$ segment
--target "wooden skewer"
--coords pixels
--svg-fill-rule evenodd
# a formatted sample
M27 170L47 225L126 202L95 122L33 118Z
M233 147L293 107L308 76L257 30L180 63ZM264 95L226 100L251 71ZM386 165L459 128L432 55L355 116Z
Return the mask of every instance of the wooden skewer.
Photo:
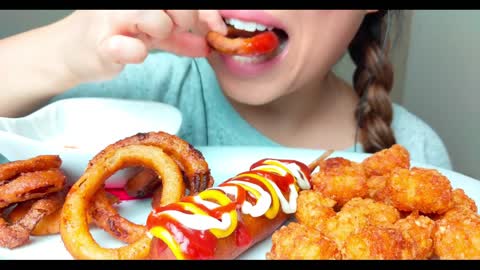
M334 151L335 150L331 149L326 151L322 154L322 155L308 165L310 172L313 172L318 165L319 167L320 162L321 162L330 156Z

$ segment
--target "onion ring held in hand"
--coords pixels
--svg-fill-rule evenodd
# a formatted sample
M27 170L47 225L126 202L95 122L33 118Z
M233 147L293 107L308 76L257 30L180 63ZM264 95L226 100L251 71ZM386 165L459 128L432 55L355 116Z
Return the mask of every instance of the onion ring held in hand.
M120 248L102 248L93 238L89 230L87 216L88 207L98 190L102 188L106 180L118 170L132 166L144 166L152 169L162 178L162 194L161 203L166 204L177 201L185 195L185 187L180 169L176 162L165 152L169 150L178 159L186 170L187 176L193 173L194 179L204 176L210 178L209 174L197 175L196 163L187 163L192 158L191 154L183 157L180 153L186 154L194 148L187 143L178 143L180 139L167 140L168 136L157 137L158 133L149 133L147 134L139 134L122 140L107 147L92 159L83 175L72 187L67 195L62 212L60 230L64 245L74 258L81 259L145 259L149 253L151 239L145 234L136 241ZM166 147L157 147L162 144ZM164 153L163 149L167 149Z
M227 37L217 32L211 31L208 33L206 38L209 45L215 50L224 54L248 56L253 55L266 54L274 52L279 47L280 41L276 34L272 31L268 31L257 33L249 33L254 35L250 37L242 37L241 33L246 31L238 30L228 25L228 30Z

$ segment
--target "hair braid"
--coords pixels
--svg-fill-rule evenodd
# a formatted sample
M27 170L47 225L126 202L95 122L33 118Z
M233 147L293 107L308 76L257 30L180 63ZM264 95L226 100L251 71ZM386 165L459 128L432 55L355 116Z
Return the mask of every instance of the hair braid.
M355 117L357 121L359 130L360 140L366 152L373 153L391 146L396 143L391 125L393 113L392 108L392 103L389 94L393 85L393 73L392 66L383 47L386 38L384 18L388 11L379 11L366 16L358 32L352 41L349 47L349 53L356 67L353 77L353 86L360 99L355 112Z

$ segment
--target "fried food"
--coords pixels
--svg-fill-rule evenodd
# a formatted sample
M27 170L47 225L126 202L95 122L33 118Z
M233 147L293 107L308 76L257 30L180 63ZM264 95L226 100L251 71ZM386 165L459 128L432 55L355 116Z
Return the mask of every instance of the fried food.
M336 201L338 206L341 206L353 198L366 196L368 193L367 179L361 164L339 157L329 158L320 163L320 171L312 175L312 181L313 189L319 192L328 198L330 198Z
M157 187L161 184L161 180L157 179L157 174L152 170L148 168L142 168L139 172L129 179L128 180L125 186L125 190L129 196L137 198L144 198L150 196Z
M189 193L194 194L199 192L209 187L213 186L214 180L211 176L209 167L201 152L187 142L176 136L163 132L151 132L147 133L139 133L135 135L119 141L106 147L102 152L108 152L113 151L117 148L121 148L130 145L140 145L153 146L159 148L177 163L183 173ZM87 168L96 163L101 162L103 155L100 153L91 160Z
M388 149L375 153L361 163L364 177L360 177L362 173L355 163L341 158L331 158L318 162L320 169L317 174L312 175L313 189L300 192L297 202L298 206L295 216L298 224L283 228L275 233L274 243L268 255L271 259L283 259L301 252L316 252L317 246L304 239L316 237L320 234L333 241L341 252L343 259L401 259L414 260L437 259L480 259L480 218L476 202L466 194L463 189L453 189L449 179L435 169L410 167L409 152L400 145L395 145ZM363 178L366 177L367 193L351 198L353 189L364 190Z
M320 232L313 228L296 222L292 222L287 225L282 226L279 230L275 231L272 236L272 249L266 254L266 258L270 260L311 260L316 259L320 260L333 259L341 259L341 254L335 243Z
M434 246L435 254L441 259L480 259L480 217L477 213L465 208L454 208L446 213L443 217L435 221L434 238Z
M105 222L105 217L107 217L118 214L112 205L118 203L119 201L117 197L103 191L99 192L103 196L94 204L89 207L89 214L88 216L89 224L93 223L120 240L124 240L124 239L109 231L109 228L113 226L110 230L114 230L116 223L111 223ZM56 234L60 234L60 220L62 207L59 207L56 211L40 219L30 234L36 236ZM17 204L7 215L7 219L10 223L14 223L23 218L32 207L32 206L38 198ZM65 201L66 192L62 191L63 197L61 204ZM107 211L108 215L99 215L98 212L103 213ZM100 211L96 210L101 207Z
M280 43L279 39L273 31L268 31L257 33L253 33L251 32L238 30L228 25L228 30L227 37L217 32L211 31L207 34L206 38L209 45L215 50L224 54L237 55L242 55L246 56L251 55L266 54L274 52L278 47ZM246 38L245 35L249 35Z
M88 207L94 196L103 186L108 177L121 169L132 166L144 166L152 169L161 177L163 190L161 200L162 205L177 201L185 195L185 187L180 167L176 164L181 164L188 179L192 180L191 187L193 191L208 183L210 176L208 167L202 158L200 153L187 143L179 139L175 139L163 133L136 134L108 146L91 160L85 172L72 187L67 195L62 212L60 228L61 236L65 246L75 259L143 259L147 257L149 252L151 240L146 233L139 239L125 246L117 248L103 248L94 240L89 230L87 217ZM162 149L167 149L176 158L177 163Z
M342 251L343 259L350 260L363 260L367 259L374 260L397 260L402 258L402 250L407 244L404 240L401 232L393 228L379 227L381 226L366 225L368 226L363 227L357 231L352 233L345 241Z
M407 244L402 250L402 259L419 260L429 259L433 253L433 234L435 223L433 220L426 216L420 215L417 211L413 212L405 218L399 220L394 224L394 228L398 229L402 234L404 240Z
M61 192L57 192L46 196L46 197L35 200L25 215L14 223L10 224L0 217L0 246L12 249L21 246L29 241L31 232L42 218L53 213L62 207L62 205L64 194Z
M399 210L409 212L417 210L422 213L427 214L443 214L453 206L453 190L450 181L438 171L434 169L418 168L413 168L410 170L402 168L397 168L392 172L391 176L387 182L388 201Z
M410 158L408 150L398 144L396 144L388 148L375 153L369 157L364 160L361 164L363 165L367 178L374 176L385 176L390 174L394 169L399 168L410 169Z
M297 210L295 213L295 217L298 222L312 228L321 227L326 220L336 215L336 213L333 208L336 203L334 200L327 198L318 192L311 190L304 190L299 192L299 196L297 199Z
M0 185L2 185L23 173L33 172L47 170L56 168L60 168L62 161L58 155L40 155L29 159L13 161L2 164L0 164Z
M368 192L367 197L379 201L387 201L388 196L386 187L389 176L373 176L369 178L368 178L367 182Z
M318 228L328 237L336 242L339 247L342 247L346 239L350 237L352 233L358 233L363 228L367 226L389 227L400 219L400 212L392 206L381 202L377 202L371 199L354 198L346 203L339 212L337 212L335 216L330 218L323 222L324 226Z
M451 208L464 208L476 213L478 212L478 209L476 204L474 200L469 197L466 194L463 189L458 188L453 190L453 207Z
M43 197L51 193L59 191L63 188L66 183L66 177L60 169L54 168L52 169L22 173L13 180L4 182L4 184L0 186L0 208L3 208L15 203Z
M113 206L104 189L100 189L94 196L93 200L88 212L91 218L93 224L101 228L115 238L126 243L133 243L145 235L146 231L145 226L136 224L122 217Z

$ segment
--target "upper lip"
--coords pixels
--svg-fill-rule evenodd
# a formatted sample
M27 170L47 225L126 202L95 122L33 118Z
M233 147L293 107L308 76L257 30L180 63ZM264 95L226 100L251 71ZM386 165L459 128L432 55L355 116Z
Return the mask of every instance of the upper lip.
M255 22L269 27L269 26L286 31L284 25L278 19L266 12L259 10L220 10L219 13L224 18L233 18L245 21Z

